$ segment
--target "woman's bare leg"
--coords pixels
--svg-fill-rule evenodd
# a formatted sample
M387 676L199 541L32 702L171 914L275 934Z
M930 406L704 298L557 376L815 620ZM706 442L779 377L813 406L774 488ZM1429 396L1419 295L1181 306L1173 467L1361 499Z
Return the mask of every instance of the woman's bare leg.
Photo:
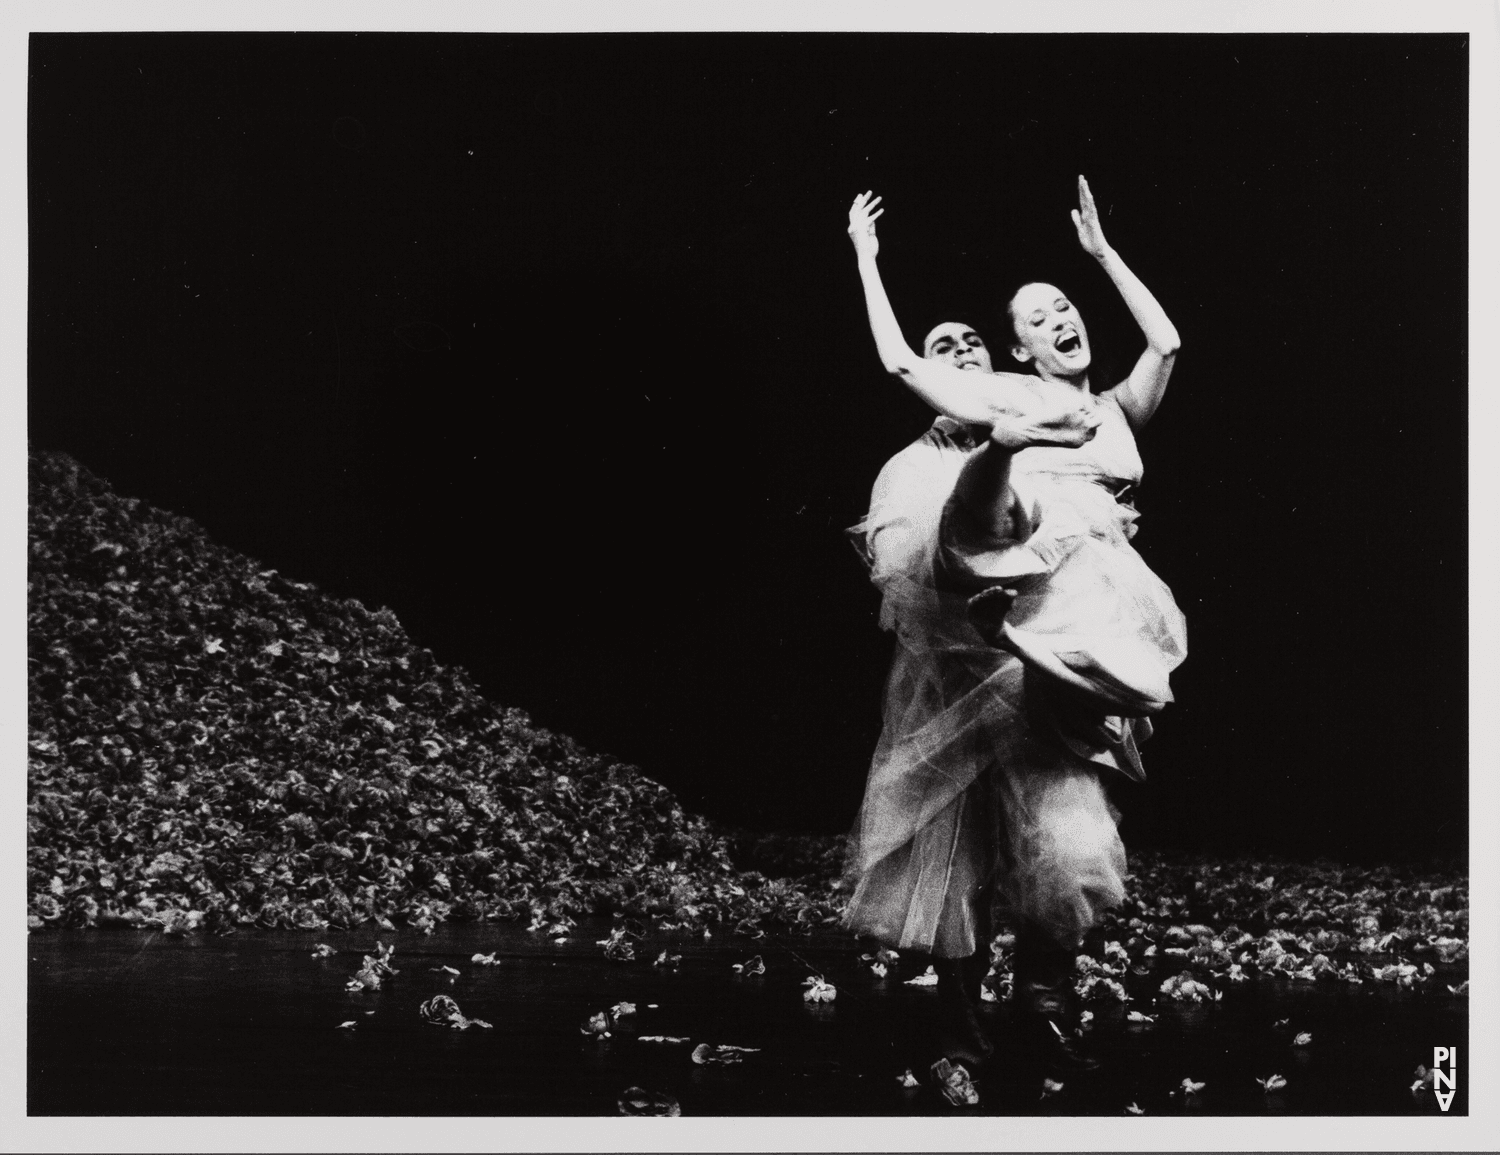
M1018 498L1010 483L1014 449L993 436L983 447L973 453L965 464L956 484L952 500L965 517L967 534L975 536L974 546L997 548L1009 542L1023 540L1027 527L1021 522Z

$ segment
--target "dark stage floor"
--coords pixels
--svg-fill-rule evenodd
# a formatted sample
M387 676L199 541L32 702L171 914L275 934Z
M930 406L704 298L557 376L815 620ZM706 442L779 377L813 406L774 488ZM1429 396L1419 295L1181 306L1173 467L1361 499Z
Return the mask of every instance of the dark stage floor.
M1446 966L1419 988L1263 979L1226 985L1221 1002L1175 1004L1157 989L1174 968L1131 979L1131 1003L1095 1002L1091 1040L1105 1067L1044 1097L1043 1078L1005 1038L1003 1006L984 1008L1000 1044L996 1059L975 1073L980 1106L955 1110L927 1086L906 1090L897 1079L910 1066L921 1075L935 990L904 984L921 969L907 958L887 979L876 979L847 935L783 936L760 939L647 936L630 962L609 962L597 942L609 929L603 924L578 927L563 944L510 925L445 926L425 937L412 932L248 932L222 938L123 931L61 931L30 936L27 1104L32 1115L595 1115L616 1113L619 1094L632 1085L672 1095L685 1115L1122 1115L1132 1103L1147 1115L1437 1115L1432 1090L1411 1091L1416 1065L1431 1065L1434 1045L1467 1049L1467 999L1450 994L1468 967ZM396 974L375 991L349 993L344 986L378 938L395 945ZM417 1008L437 993L451 996L464 1014L493 1024L460 1031L425 1023ZM637 1005L606 1039L582 1035L581 1022L623 1000ZM700 1042L754 1048L737 1066L695 1065L691 1053ZM839 992L832 1003L805 1002L803 979L822 973ZM759 953L767 965L764 977L741 978L731 966ZM663 949L683 956L676 971L652 965ZM1281 1074L1287 1086L1268 1094L1256 1080ZM1465 1078L1448 1113L1467 1113ZM1130 1009L1156 1016L1152 1024L1127 1023ZM645 1035L682 1036L686 1043L640 1042ZM339 952L331 958L311 957L319 941ZM494 952L498 965L475 964L473 954ZM1204 1085L1195 1095L1180 1093L1184 1078Z

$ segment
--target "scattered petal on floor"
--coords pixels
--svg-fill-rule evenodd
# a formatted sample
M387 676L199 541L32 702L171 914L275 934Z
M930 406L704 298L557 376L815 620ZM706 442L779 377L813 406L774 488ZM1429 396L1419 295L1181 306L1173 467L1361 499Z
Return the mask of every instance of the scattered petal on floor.
M1465 980L1456 986L1449 984L1447 989L1452 993L1458 995L1467 996L1469 992L1469 980Z
M472 956L471 962L489 966L499 965L500 960L496 956L494 952L487 954L476 953Z
M1273 1074L1264 1080L1257 1078L1256 1080L1267 1093L1276 1091L1284 1088L1287 1084L1287 1080L1282 1076L1278 1074Z
M1064 1084L1049 1078L1043 1078L1041 1098L1045 1099L1050 1096L1060 1093L1064 1088Z
M909 985L925 987L938 985L938 978L932 966L929 966L924 973L909 980L906 980L904 985Z
M1206 1086L1206 1082L1195 1082L1189 1078L1184 1078L1179 1089L1180 1093L1186 1095L1197 1094Z
M472 1026L490 1029L491 1024L482 1020L469 1018L463 1015L455 1001L447 995L436 995L424 1002L419 1008L419 1015L427 1022L434 1025L443 1025L460 1030L465 1030Z
M1131 1011L1127 1013L1126 1018L1128 1022L1143 1024L1154 1024L1156 1020L1155 1016L1146 1014L1138 1011Z
M1144 1109L1140 1107L1134 1102L1132 1102L1125 1107L1125 1111L1131 1115L1139 1116L1144 1114Z
M1427 1068L1423 1065L1419 1065L1415 1070L1416 1080L1411 1085L1410 1090L1414 1093L1435 1086L1435 1072Z
M1468 956L1467 944L1464 939L1441 936L1433 938L1431 945L1443 963L1450 963Z
M1308 1032L1299 1032L1294 1038L1292 1045L1296 1047L1304 1047L1310 1044L1312 1040L1312 1035Z
M704 1043L697 1046L692 1053L692 1061L699 1065L730 1065L742 1062L745 1055L758 1052L761 1048L751 1048L728 1045L712 1045Z
M1214 993L1210 987L1193 977L1190 972L1183 972L1168 979L1161 984L1160 991L1177 1001L1201 1002L1206 998L1211 998Z
M377 939L374 955L364 955L361 967L345 985L348 991L375 990L380 988L384 978L392 976L400 972L390 966L390 960L394 952L394 943L387 948Z
M432 973L446 973L455 976L462 974L458 969L445 965L434 968L429 968Z
M629 1015L635 1014L637 1009L634 1003L621 1001L610 1008L611 1015L616 1019Z
M1283 1028L1289 1025L1290 1021L1290 1018L1282 1018L1284 1019L1277 1020L1273 1023L1273 1027L1277 1029Z
M952 1106L973 1106L978 1104L979 1097L968 1072L963 1066L953 1064L946 1058L942 1058L932 1065L931 1072L939 1091Z
M637 1037L637 1041L650 1043L673 1044L684 1044L691 1041L689 1037L680 1037L664 1035L642 1035Z
M733 970L743 976L749 976L764 975L766 970L762 956L757 955L742 963L733 964Z
M620 1114L636 1116L667 1117L680 1117L681 1109L678 1100L671 1095L664 1092L649 1091L639 1087L630 1087L620 1094L617 1105Z
M323 943L317 943L310 957L317 958L330 957L338 953L329 944Z
M598 940L596 944L604 947L604 956L612 961L626 962L634 960L634 947L632 937L624 927L615 927L606 939Z
M610 1035L613 1024L611 1013L605 1011L592 1014L581 1024L579 1029L582 1034L593 1036L606 1037Z
M829 983L820 975L814 975L805 979L802 985L806 988L803 997L805 1001L815 1003L832 1002L836 997L837 992L835 987Z
M342 1029L353 1028L357 1026L357 1021L353 1020L348 1020L339 1024L337 1029Z
M1416 982L1425 981L1427 976L1419 972L1417 967L1411 964L1399 962L1375 969L1371 972L1374 979L1379 982L1392 982L1399 986L1410 987Z
M1087 974L1075 984L1075 991L1081 999L1097 999L1107 995L1122 1003L1129 1002L1130 997L1120 982L1102 973Z
M669 954L666 950L663 950L654 961L653 966L671 969L675 969L680 965L682 956Z
M897 1077L898 1083L905 1088L914 1088L920 1086L919 1081L912 1072L909 1067L902 1075Z

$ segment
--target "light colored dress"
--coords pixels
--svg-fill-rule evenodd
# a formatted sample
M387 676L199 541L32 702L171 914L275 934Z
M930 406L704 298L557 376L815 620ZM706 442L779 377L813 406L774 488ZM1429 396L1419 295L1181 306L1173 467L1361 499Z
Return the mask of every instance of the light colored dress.
M1185 656L1185 623L1169 591L1130 545L1137 514L1116 495L1141 479L1142 465L1124 414L1108 394L1096 400L1102 425L1081 449L1033 448L1016 453L1011 470L1026 540L991 541L966 523L951 498L960 470L980 443L966 427L945 417L888 463L875 483L869 515L854 531L882 596L880 624L897 636L885 697L884 723L850 850L851 899L845 925L896 947L961 958L976 950L974 895L993 878L1009 907L1047 930L1061 945L1075 947L1104 910L1123 899L1124 850L1098 774L1105 769L1140 776L1136 742L1149 734L1147 716L1172 699L1167 677ZM967 605L974 592L997 584L1018 590L995 646L976 629ZM1101 724L1090 728L1071 723L1081 701Z

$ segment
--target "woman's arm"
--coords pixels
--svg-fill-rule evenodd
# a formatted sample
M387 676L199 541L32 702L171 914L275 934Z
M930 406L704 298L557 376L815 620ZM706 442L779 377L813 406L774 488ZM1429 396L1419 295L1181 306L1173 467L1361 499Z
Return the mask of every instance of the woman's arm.
M1147 347L1128 378L1110 391L1134 427L1143 426L1154 413L1164 394L1180 344L1178 332L1156 299L1105 240L1094 200L1084 177L1080 175L1078 181L1080 207L1072 215L1081 247L1097 260L1115 285L1146 338Z
M933 409L965 423L992 425L998 417L1027 412L1037 405L1030 378L1019 374L982 374L921 357L907 344L887 295L876 263L879 247L874 222L885 210L876 208L881 199L868 192L856 197L849 212L849 234L855 248L871 329L882 364Z

